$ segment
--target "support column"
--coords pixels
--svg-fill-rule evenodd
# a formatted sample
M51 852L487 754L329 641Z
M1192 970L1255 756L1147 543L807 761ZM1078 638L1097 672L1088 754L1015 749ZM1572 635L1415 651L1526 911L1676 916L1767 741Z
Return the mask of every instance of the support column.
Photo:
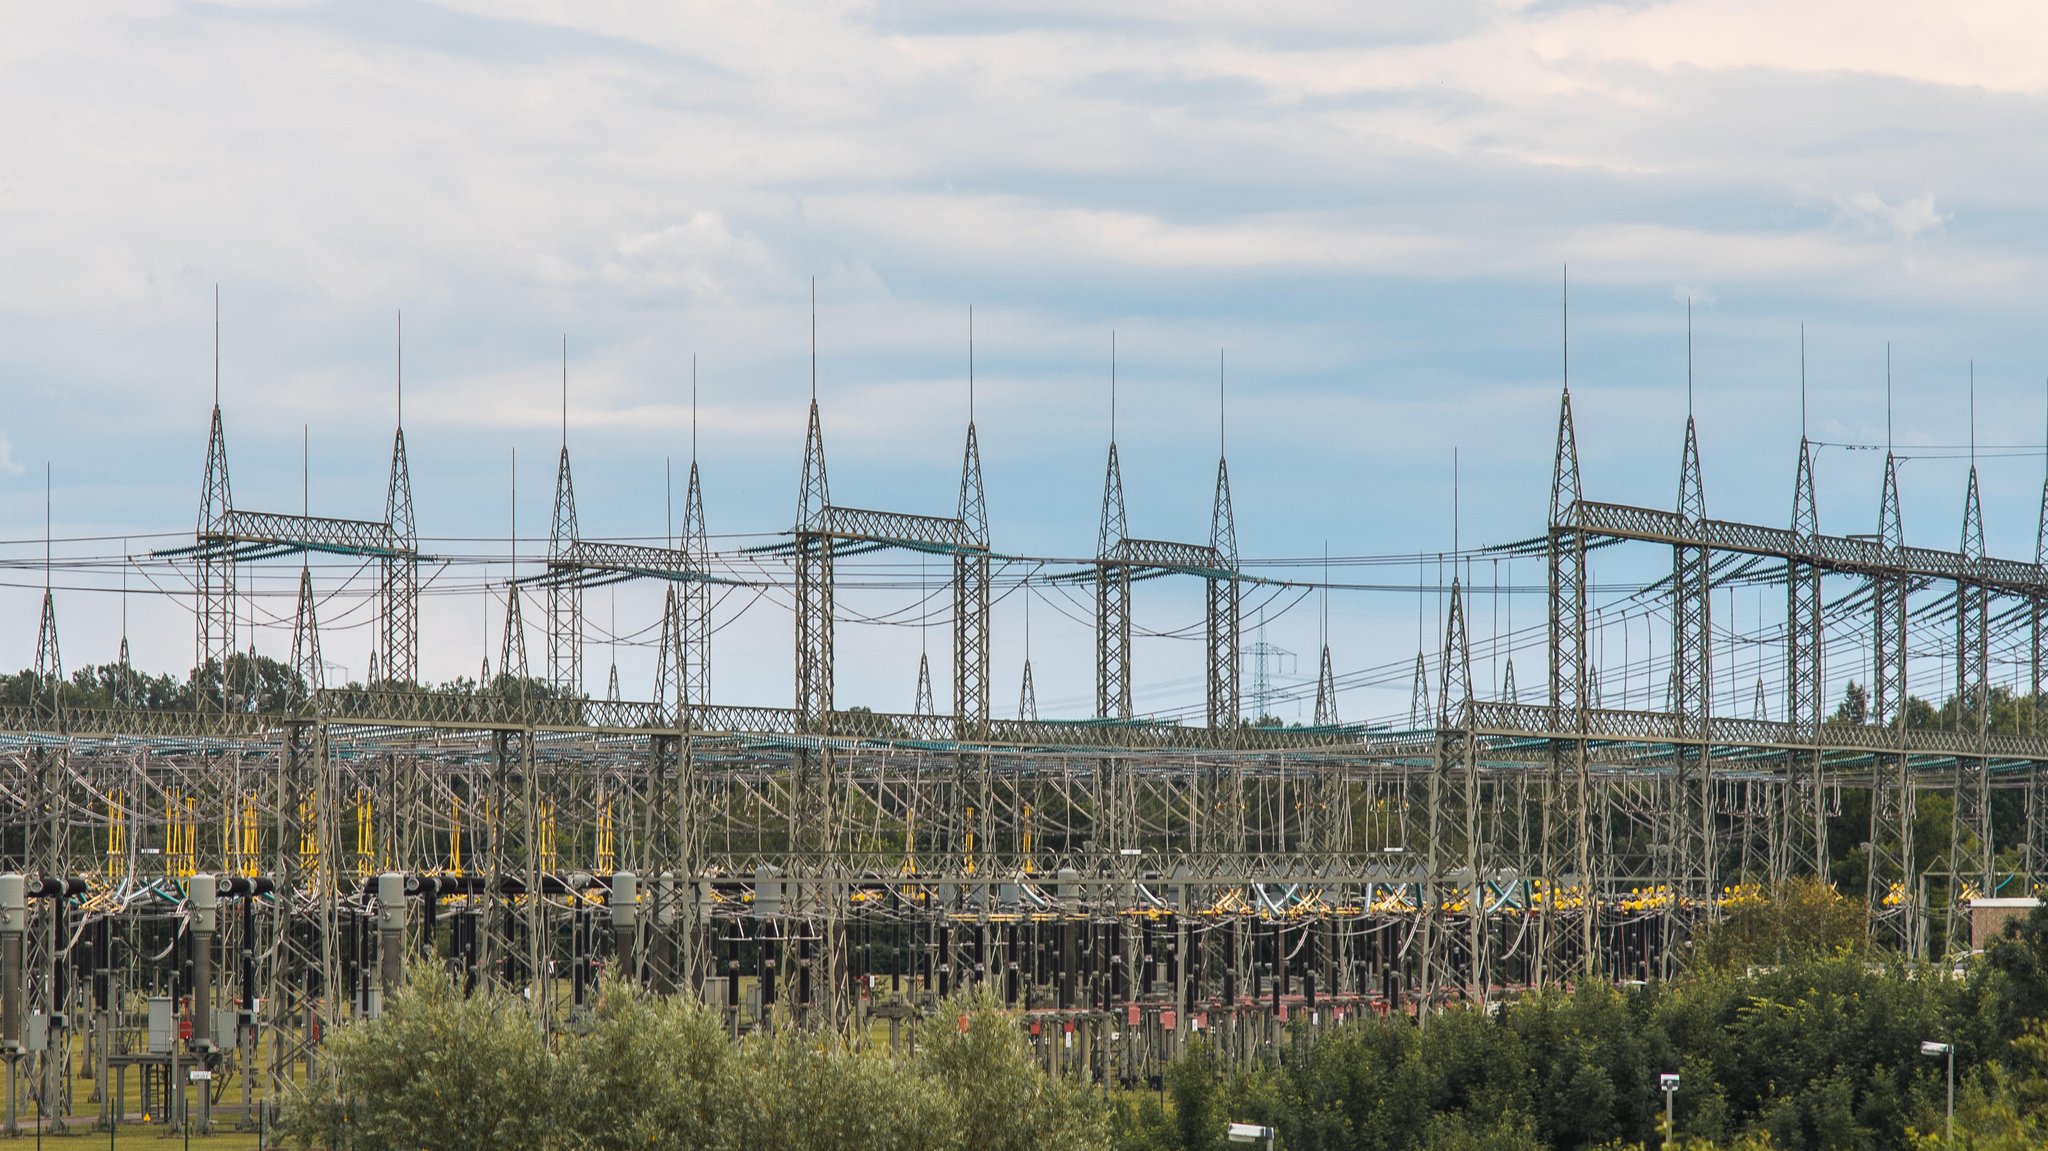
M1672 695L1677 738L1674 748L1674 770L1667 808L1671 821L1662 843L1670 848L1669 865L1662 869L1670 885L1663 963L1665 975L1670 976L1678 940L1700 919L1711 915L1718 889L1712 768L1707 752L1712 699L1711 659L1710 550L1702 541L1706 514L1695 424L1688 413L1682 457L1678 511L1689 539L1675 546L1672 591L1673 638Z
M1576 529L1582 487L1568 385L1562 394L1547 538L1549 630L1549 672L1551 723L1558 736L1554 739L1542 813L1541 878L1545 887L1538 927L1538 957L1534 974L1539 987L1597 974L1599 961L1593 940L1600 892L1594 864L1585 742L1590 724L1587 665L1587 572L1585 536Z
M1771 863L1771 878L1779 884L1807 867L1821 883L1828 878L1828 857L1821 791L1824 762L1819 748L1824 684L1821 568L1796 557L1788 561L1786 717L1799 737L1817 746L1811 752L1790 754L1788 786L1778 789L1782 800L1777 816L1782 830ZM1812 448L1802 434L1795 485L1792 530L1795 547L1810 550L1817 546L1818 528Z
M572 698L581 696L583 689L582 664L582 591L570 582L552 579L547 582L547 653L549 682L561 693ZM569 453L565 442L560 452L551 531L549 559L566 559L576 543L578 531Z
M418 684L419 626L418 614L419 572L416 525L402 425L396 430L387 495L386 516L399 554L382 557L379 599L380 648L384 658L382 670L387 683L409 686Z
M212 415L196 540L200 555L196 580L197 632L195 678L217 680L221 695L215 700L200 699L200 706L222 711L229 709L226 673L236 642L236 588L233 552L224 546L210 546L210 542L224 540L229 530L232 503L221 410L216 396Z
M1452 991L1461 981L1458 961L1462 943L1467 974L1466 993L1473 1001L1484 1002L1488 993L1489 969L1486 944L1483 847L1479 824L1477 760L1469 729L1471 696L1469 647L1460 580L1453 575L1443 657L1436 759L1428 787L1428 839L1425 849L1425 883L1421 903L1423 950L1421 1005L1426 1010L1434 1007L1437 996ZM1450 908L1463 902L1464 939L1450 929Z
M1872 576L1874 681L1872 696L1872 720L1890 733L1893 752L1876 757L1873 767L1870 840L1871 862L1867 891L1873 935L1915 959L1924 956L1913 840L1915 805L1910 764L1904 750L1907 688L1907 608L1908 582L1903 570L1903 530L1897 483L1897 460L1887 453L1881 500L1879 542L1888 567Z
M1958 725L1973 750L1956 758L1947 923L1947 948L1953 953L1960 938L1967 948L1969 911L1966 901L1974 895L1988 897L1996 894L1995 853L1988 769L1986 761L1990 702L1988 680L1989 590L1978 578L1959 579L1955 592L1956 618L1955 694ZM1968 474L1961 545L1962 562L1975 578L1984 564L1983 524L1977 472L1973 462Z
M833 708L833 644L834 612L832 539L828 533L829 495L818 406L815 398L811 402L796 529L796 707L798 722L807 733L824 731Z
M211 1134L211 1072L218 1050L215 1040L213 1022L213 945L218 926L218 892L216 876L199 872L189 879L187 889L191 917L189 928L190 963L192 972L190 1013L191 1037L188 1046L196 1072L204 1072L208 1077L190 1084L199 1108L197 1131L201 1134ZM174 1081L172 1091L183 1093L187 1084Z
M375 889L382 1004L387 1005L403 983L407 911L405 895L405 875L387 872L377 876Z
M27 902L25 877L17 872L0 875L0 1054L6 1060L5 1121L0 1123L0 1133L10 1136L18 1135L18 1062L24 1052L24 1006L26 975L24 957L24 939L27 927Z
M681 714L685 716L709 702L711 611L710 583L703 578L684 581L681 591L679 611ZM693 432L693 456L688 477L681 542L691 570L700 575L709 575L710 553L699 471L694 456L694 436Z
M614 937L615 963L621 978L637 987L641 983L638 972L638 918L637 914L638 876L632 871L619 871L611 877L607 898L607 908Z
M975 739L984 732L990 713L990 608L991 564L988 520L976 431L971 419L968 425L958 508L962 549L953 556L953 708L960 739Z
M1240 605L1242 592L1237 575L1238 553L1226 460L1220 457L1213 505L1210 544L1219 570L1227 574L1210 576L1206 581L1207 719L1212 731L1234 728L1241 719Z
M1130 570L1119 558L1126 532L1126 513L1116 446L1113 437L1109 449L1098 543L1096 589L1097 713L1100 718L1128 720L1132 717L1131 664Z

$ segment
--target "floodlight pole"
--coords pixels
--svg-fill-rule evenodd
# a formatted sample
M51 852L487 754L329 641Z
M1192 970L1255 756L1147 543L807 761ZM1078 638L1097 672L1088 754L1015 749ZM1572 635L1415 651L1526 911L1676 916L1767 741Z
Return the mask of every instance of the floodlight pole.
M1920 1051L1923 1056L1944 1056L1946 1061L1946 1142L1953 1147L1954 1107L1954 1043L1934 1041L1923 1041L1920 1046Z
M1953 1148L1954 1129L1954 1053L1953 1044L1946 1044L1946 1067L1947 1089L1945 1127L1947 1143Z
M1659 1075L1659 1086L1665 1098L1665 1132L1663 1145L1667 1150L1676 1146L1674 1105L1676 1092L1680 1085L1680 1075L1676 1073L1664 1073Z

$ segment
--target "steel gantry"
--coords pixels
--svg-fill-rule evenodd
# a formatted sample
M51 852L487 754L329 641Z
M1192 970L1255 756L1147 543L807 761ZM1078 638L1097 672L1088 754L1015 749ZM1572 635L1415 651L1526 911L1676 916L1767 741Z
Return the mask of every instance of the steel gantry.
M1993 683L1991 650L2018 651L2038 687L2048 567L1988 555L1974 467L1957 551L1908 546L1900 512L1898 458L1887 456L1875 534L1825 534L1816 500L1816 446L1801 436L1788 528L1709 517L1698 427L1687 417L1672 511L1586 498L1569 389L1560 396L1548 519L1540 538L1452 557L1445 618L1425 657L1435 704L1412 730L1338 719L1339 672L1323 635L1312 727L1246 723L1237 686L1242 588L1268 582L1239 553L1226 460L1219 451L1209 542L1191 545L1130 535L1113 432L1095 553L1042 580L1093 589L1095 645L1093 716L1040 718L1028 654L1017 719L990 715L989 666L997 590L1058 560L996 554L971 410L953 515L919 515L834 504L827 485L819 407L810 403L796 517L786 541L723 553L711 547L694 449L681 535L658 547L579 535L564 441L545 573L508 580L496 675L438 690L420 683L418 538L400 430L382 522L234 508L219 405L212 412L200 516L192 543L157 555L192 570L202 692L171 706L124 689L101 699L66 693L53 585L45 590L31 693L0 714L0 871L24 874L22 964L1 967L45 1024L18 1082L51 1101L80 1050L155 1058L134 1035L152 996L195 1009L198 989L151 955L203 946L208 995L236 1007L162 1055L234 1066L267 1091L302 1081L329 1027L377 1012L396 954L433 956L465 981L530 994L553 1026L589 1011L600 968L712 998L735 1025L866 1029L971 984L1080 1038L1039 1048L1072 1074L1141 1075L1200 1025L1229 1058L1250 1058L1288 1016L1434 1007L1587 978L1659 977L1683 962L1685 937L1756 884L1828 877L1829 859L1864 858L1873 934L1912 954L1965 948L1968 899L2037 889L2048 827L2039 781L2048 734ZM953 689L903 714L836 706L833 645L847 558L895 549L948 560ZM1133 714L1131 584L1170 573L1204 581L1204 700L1199 724ZM713 587L793 592L795 692L787 707L739 706L712 698ZM1538 694L1474 678L1474 560L1536 555L1547 563L1543 628L1548 687ZM662 586L652 699L592 698L581 689L577 596L590 587L639 578ZM237 578L298 555L286 688L266 698L235 687ZM325 674L317 553L376 565L380 673L343 686ZM1633 550L1653 575L1630 585L1622 626L1656 619L1669 690L1600 691L1611 594L1592 574ZM1752 583L1786 588L1752 637L1712 610L1717 590ZM1953 845L1932 861L1915 858L1916 805L1929 794L1953 804ZM1954 672L1949 718L1908 695L1908 665L1935 654ZM1782 714L1742 701L1731 677L1744 657L1782 676ZM521 602L547 597L548 660L529 680ZM1848 827L1842 793L1868 796L1869 824ZM214 907L217 937L179 932Z

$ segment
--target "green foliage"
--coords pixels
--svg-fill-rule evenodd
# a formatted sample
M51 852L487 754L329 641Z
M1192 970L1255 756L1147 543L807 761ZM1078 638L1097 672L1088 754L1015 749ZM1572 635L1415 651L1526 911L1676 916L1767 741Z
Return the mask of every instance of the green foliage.
M1984 959L1988 968L1999 976L1994 993L1997 1030L2001 1038L2012 1039L2020 1035L2031 1021L2048 1018L2048 906L2034 908L2026 917L2008 921L1999 937L1990 942Z
M939 1085L883 1053L849 1051L835 1040L786 1031L750 1040L744 1049L745 1067L734 1088L741 1098L741 1121L719 1145L779 1151L949 1151L965 1147L959 1140L958 1112Z
M1221 1076L1208 1049L1196 1045L1168 1074L1172 1111L1148 1102L1124 1108L1122 1145L1134 1149L1212 1148L1224 1118L1273 1123L1288 1151L1414 1151L1658 1146L1663 1114L1657 1074L1677 1070L1683 1084L1674 1102L1680 1133L1696 1148L1718 1145L1809 1151L1839 1148L1904 1148L1941 1118L1942 1066L1919 1055L1920 1040L1940 1036L1958 1043L1959 1066L1982 1066L1998 1049L1992 1038L1999 973L1988 968L1965 981L1865 961L1859 949L1841 949L1834 929L1793 929L1786 908L1761 918L1774 928L1742 937L1788 959L1773 968L1705 967L1681 982L1620 990L1599 984L1523 997L1490 1011L1464 1010L1435 1014L1424 1028L1401 1016L1357 1020L1296 1041L1276 1067ZM2020 1089L2009 1084L1998 1097L2023 1114ZM2042 1067L2048 1072L2048 1032L2041 1033Z
M928 1018L918 1030L919 1068L951 1097L959 1112L958 1122L963 1146L981 1151L1035 1151L1043 1147L1099 1147L1108 1145L1108 1114L1093 1094L1071 1080L1050 1078L1039 1071L1024 1033L991 994L960 1002L956 1010L967 1019L967 1030L960 1030L953 1008Z
M303 1099L283 1111L279 1134L301 1148L350 1148L356 1151L479 1151L509 1147L560 1147L560 1111L541 1102L553 1099L563 1076L557 1060L547 1052L531 1015L510 998L462 996L444 975L420 972L392 996L380 1021L337 1029L328 1036Z
M0 706L27 706L58 701L65 710L130 708L145 711L191 711L197 708L220 709L224 697L240 710L284 711L305 697L305 681L288 664L266 656L238 652L228 658L225 669L211 661L195 670L190 679L168 674L150 674L118 664L91 664L75 669L61 684L28 670L0 676ZM499 674L487 685L463 676L430 689L393 682L379 683L378 690L431 690L447 694L480 695L523 700L546 700L570 698L563 690L543 680ZM359 683L331 686L338 692L364 693L366 689Z
M1924 1038L1957 1045L1959 1146L1994 1151L2048 1145L2048 913L2013 925L1968 974L1873 962L1820 929L1794 929L1795 900L1731 939L1787 958L1782 963L1702 965L1682 981L1620 989L1598 983L1414 1020L1368 1017L1313 1033L1297 1025L1274 1059L1237 1071L1197 1038L1167 1070L1162 1097L1136 1093L1107 1106L1092 1088L1042 1074L1016 1020L987 997L952 1002L917 1026L914 1055L850 1048L836 1037L784 1031L729 1040L716 1014L688 997L658 997L607 985L586 1030L546 1044L527 1003L505 995L462 996L439 970L419 969L378 1021L339 1028L330 1037L304 1095L285 1111L281 1134L298 1147L390 1151L514 1146L542 1151L668 1151L674 1149L1009 1151L1051 1147L1129 1151L1224 1151L1227 1120L1272 1124L1288 1151L1513 1151L1659 1147L1663 1137L1658 1073L1679 1070L1684 1084L1674 1100L1681 1145L1694 1151L1884 1151L1941 1147L1945 1063L1918 1054Z
M614 983L603 990L589 1031L566 1046L562 1082L554 1101L561 1109L561 1130L574 1134L574 1145L589 1151L624 1151L674 1148L739 1149L727 1137L742 1119L734 1089L740 1080L739 1055L714 1014L685 998L648 996Z
M551 1053L526 1002L496 992L464 997L440 969L418 968L376 1021L340 1027L331 1035L308 1087L282 1114L279 1134L296 1147L381 1151L450 1151L513 1147L545 1151L1004 1151L1049 1147L1104 1151L1112 1144L1108 1110L1090 1092L1040 1073L1016 1024L987 1000L950 1005L922 1027L916 1056L852 1049L836 1038L782 1030L732 1042L715 1013L690 997L652 997L615 983L604 987L587 1031L560 1039ZM963 1033L953 1021L964 1014L970 1023Z
M1861 901L1848 899L1829 884L1805 878L1790 881L1761 897L1732 900L1720 920L1705 926L1696 938L1696 952L1700 962L1715 968L1781 963L1863 950L1867 940L1868 916Z

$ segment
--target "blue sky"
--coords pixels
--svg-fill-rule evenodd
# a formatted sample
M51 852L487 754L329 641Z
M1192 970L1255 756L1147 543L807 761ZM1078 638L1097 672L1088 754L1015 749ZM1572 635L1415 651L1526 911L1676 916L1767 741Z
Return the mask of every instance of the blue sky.
M1217 350L1228 350L1229 460L1246 557L1395 556L1450 548L1451 454L1460 451L1462 543L1504 542L1541 531L1560 372L1560 269L1572 267L1571 365L1589 495L1660 507L1673 502L1685 400L1687 298L1710 511L1723 517L1783 522L1799 425L1800 323L1806 324L1809 431L1828 443L1881 443L1889 340L1910 538L1947 547L1958 535L1972 361L1991 550L2031 557L2043 471L2048 154L2048 20L2023 5L1675 0L1669 3L1198 4L944 4L150 3L16 8L0 41L0 380L0 523L15 588L0 591L0 650L33 656L45 460L52 462L66 663L110 658L119 632L118 565L82 566L194 522L212 371L212 291L221 285L222 386L238 502L296 509L305 427L315 512L377 515L392 427L394 316L405 311L406 421L422 530L444 555L503 555L515 448L521 537L543 533L559 425L560 338L569 337L570 441L586 535L660 536L664 458L690 455L689 360L699 357L701 458L715 533L766 533L791 522L809 380L809 289L818 282L818 378L836 499L942 513L953 504L966 401L966 309L975 307L977 409L998 549L1066 557L1092 550L1107 429L1110 332L1119 341L1119 432L1135 534L1204 538L1215 465ZM714 660L722 699L786 703L789 619L770 597L723 622ZM1413 660L1417 595L1393 590L1333 594L1329 633L1342 670ZM841 633L841 702L909 707L919 629L850 626ZM486 568L446 570L426 610L428 674L472 673L484 648ZM1092 693L1087 623L1048 598L1033 607L1033 656L1048 712L1085 713ZM190 606L161 565L130 575L129 624L142 663L180 669L191 660ZM1858 533L1875 525L1879 455L1829 447L1820 456L1823 526ZM1196 644L1148 638L1139 643L1141 709L1199 706ZM360 677L370 641L350 569L329 569L332 661ZM1140 600L1141 625L1166 632L1198 620L1197 589L1153 583ZM997 709L1013 708L1023 601L1009 600L997 627ZM1320 619L1312 596L1267 625L1310 674ZM1361 674L1343 709L1359 719L1405 709L1408 685ZM1402 566L1338 565L1337 582L1413 587ZM294 567L259 576L258 618L279 616ZM647 625L654 592L619 593L619 632ZM907 610L909 588L853 602L863 615ZM629 643L619 656L631 695L652 657ZM267 622L255 642L282 655L289 631ZM1540 619L1541 596L1520 594L1517 626ZM1743 600L1732 626L1765 624Z

